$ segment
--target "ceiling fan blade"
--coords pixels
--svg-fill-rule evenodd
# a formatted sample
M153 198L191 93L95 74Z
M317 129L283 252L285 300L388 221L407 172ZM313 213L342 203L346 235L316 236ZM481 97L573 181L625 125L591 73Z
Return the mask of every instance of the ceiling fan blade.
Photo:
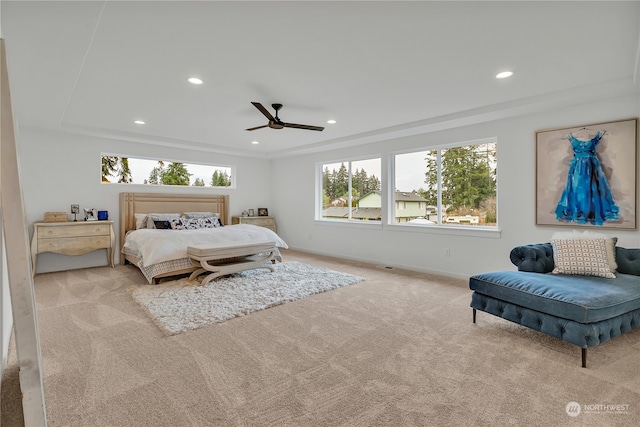
M305 125L289 123L284 123L283 126L285 127L301 129L319 131L323 131L324 127Z
M259 126L251 128L246 129L247 131L251 131L266 127L268 127L268 125L261 125L263 126Z
M267 109L260 103L256 102L252 102L252 103L263 115L269 119L269 121L276 121L275 119Z

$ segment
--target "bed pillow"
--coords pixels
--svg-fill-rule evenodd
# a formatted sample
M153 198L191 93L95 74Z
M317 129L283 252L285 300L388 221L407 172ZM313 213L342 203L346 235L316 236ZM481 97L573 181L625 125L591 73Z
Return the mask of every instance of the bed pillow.
M219 217L219 213L207 212L184 212L184 217L187 218L204 218Z
M557 232L553 234L552 239L583 239L604 238L607 251L607 260L611 272L614 273L617 271L618 267L616 260L616 251L615 247L619 238L615 237L607 237L606 235L596 232L588 231L578 232L574 230L569 232Z
M135 230L147 228L146 217L147 219L147 214L145 213L134 213L135 221Z
M211 217L207 218L185 218L171 219L169 222L172 229L177 230L190 230L206 228L216 228L220 226L219 218L215 217Z
M552 272L554 274L569 274L591 276L596 276L608 278L615 278L615 276L611 271L608 263L606 242L606 238L594 238L592 239L551 239L555 267Z
M169 220L157 220L153 222L156 229L170 229L172 228Z
M180 219L180 213L148 213L147 216L147 228L152 228L150 229L156 228L154 221L168 221L172 219Z

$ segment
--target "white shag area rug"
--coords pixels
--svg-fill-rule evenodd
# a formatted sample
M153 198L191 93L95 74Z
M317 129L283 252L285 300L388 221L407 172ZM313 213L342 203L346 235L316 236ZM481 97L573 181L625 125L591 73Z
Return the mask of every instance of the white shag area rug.
M141 305L161 330L168 336L199 328L264 309L360 282L366 279L348 274L296 262L274 264L275 272L264 269L251 270L217 278L203 287L198 281L190 281L186 278L154 285L149 284L132 286L126 290L137 303Z

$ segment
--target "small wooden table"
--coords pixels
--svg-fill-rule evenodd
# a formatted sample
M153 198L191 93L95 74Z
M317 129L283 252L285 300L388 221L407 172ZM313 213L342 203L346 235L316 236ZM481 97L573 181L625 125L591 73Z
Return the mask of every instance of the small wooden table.
M202 285L205 285L217 277L251 269L264 268L274 271L273 262L276 252L275 242L267 240L251 240L244 241L188 246L187 254L194 265L200 267L189 276L190 281L207 271L212 272L202 280Z

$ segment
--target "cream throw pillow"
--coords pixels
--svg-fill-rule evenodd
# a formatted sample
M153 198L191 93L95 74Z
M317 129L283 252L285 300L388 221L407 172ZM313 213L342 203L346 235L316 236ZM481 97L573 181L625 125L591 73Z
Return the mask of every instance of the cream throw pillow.
M615 273L618 267L615 255L615 249L618 239L617 237L608 237L605 235L600 233L589 231L578 232L574 230L575 231L563 232L557 232L553 234L552 239L583 239L604 238L607 251L607 260L611 272Z
M590 276L596 276L608 278L615 278L615 275L611 272L607 258L606 238L595 238L591 239L551 239L555 267L552 274L570 274Z

